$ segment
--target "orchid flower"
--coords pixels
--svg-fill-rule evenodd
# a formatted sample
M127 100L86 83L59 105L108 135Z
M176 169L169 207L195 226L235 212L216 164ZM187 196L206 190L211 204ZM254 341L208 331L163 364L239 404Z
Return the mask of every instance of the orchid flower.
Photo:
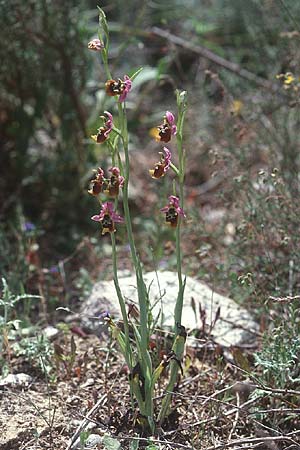
M172 135L176 135L177 131L177 127L175 124L175 118L173 114L169 111L166 111L166 114L165 114L163 123L157 127L158 133L157 141L169 142L171 139Z
M104 115L99 117L104 121L104 125L98 129L98 131L97 135L92 135L91 138L97 143L103 143L108 137L113 128L113 117L111 113L105 110Z
M92 180L91 181L91 189L87 191L92 195L96 196L100 194L102 190L103 186L105 182L104 173L103 169L99 167L96 172L95 178Z
M162 212L166 214L166 223L170 225L172 227L176 228L178 223L178 218L179 216L183 217L187 217L186 216L183 210L179 205L180 199L176 196L172 195L168 197L169 201L168 205L159 210Z
M104 47L104 46L103 42L99 39L94 39L88 43L88 49L95 51L102 51Z
M115 227L115 223L122 223L124 222L124 218L119 215L114 211L112 202L107 202L103 203L99 214L97 215L92 216L91 219L95 221L100 222L102 226L102 235L106 234L107 232L112 233L116 231Z
M119 78L118 80L111 79L106 82L105 85L106 94L110 96L114 96L119 95L119 102L124 102L132 86L132 82L129 76L125 75L123 80Z
M170 166L171 162L171 151L166 147L163 148L164 154L160 151L161 158L159 162L155 164L155 165L154 169L149 170L151 177L157 179L163 177L168 170Z
M110 180L106 189L105 192L109 194L109 196L114 198L118 196L119 192L119 188L123 186L124 182L124 177L120 175L120 169L117 167L113 167L108 170L112 173Z

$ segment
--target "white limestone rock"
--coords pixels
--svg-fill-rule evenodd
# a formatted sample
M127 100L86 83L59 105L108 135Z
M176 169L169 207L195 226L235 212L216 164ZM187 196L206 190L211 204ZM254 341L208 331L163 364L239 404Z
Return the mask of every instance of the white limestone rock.
M60 332L59 329L56 328L52 326L48 326L43 329L43 333L48 340L50 341L54 341L56 339Z
M253 342L258 327L247 310L239 306L236 302L213 291L205 284L193 278L188 276L186 282L182 319L182 323L189 331L200 329L202 325L199 309L205 310L207 330L213 321L220 307L220 315L211 332L211 336L216 343L226 347ZM164 327L172 328L174 324L174 310L178 289L178 282L177 273L168 271L163 272L149 272L144 275L144 280L149 291L150 302L153 307L153 315L155 319L162 311ZM103 321L95 319L106 311L115 318L120 318L120 308L113 280L111 281L100 281L94 285L91 295L82 305L80 316L82 325L97 334L103 331ZM138 304L135 274L118 278L126 304ZM191 307L194 301L195 307Z
M87 439L84 445L84 448L80 441L80 439L79 437L71 447L72 450L79 450L83 448L85 450L97 450L102 442L102 437L97 434L90 434Z
M32 383L33 379L30 375L22 373L17 373L19 374L9 374L4 378L0 379L0 388L7 387L25 387L29 386L30 383Z

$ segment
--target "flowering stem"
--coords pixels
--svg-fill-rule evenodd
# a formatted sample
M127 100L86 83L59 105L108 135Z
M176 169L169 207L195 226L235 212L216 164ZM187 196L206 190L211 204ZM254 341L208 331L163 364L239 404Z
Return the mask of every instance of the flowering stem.
M110 71L108 61L107 50L108 49L104 48L101 53L103 63L107 79L112 79L112 76Z
M150 427L153 420L153 409L152 386L151 380L152 374L152 362L148 351L149 337L148 315L149 311L149 303L147 290L143 280L141 264L137 253L133 235L131 219L128 198L128 189L130 169L129 160L128 135L127 126L126 110L120 102L118 106L120 126L125 158L125 169L124 173L125 179L123 189L123 204L126 227L134 267L136 272L138 296L140 313L140 330L135 330L136 339L139 349L140 364L144 380L144 396L145 400L141 403L141 398L136 394L140 409L142 414L148 417ZM135 385L135 390L138 388Z
M117 265L117 261L116 242L114 233L110 233L111 237L112 249L113 271L114 275L114 283L118 298L122 316L124 324L125 344L125 355L126 362L130 370L132 370L133 361L129 338L129 327L127 315L125 302L122 295L118 279Z
M180 334L180 329L182 317L183 300L185 285L185 279L183 282L182 271L181 233L181 219L179 215L176 231L176 254L177 262L178 284L178 293L174 313L174 323L175 340L172 349L176 355L176 358L180 361L182 358L184 350L185 339ZM184 118L186 110L186 93L177 91L178 118L176 139L179 159L179 167L178 171L180 206L183 210L184 202L184 187L185 165L185 156L182 145L183 137L183 130ZM177 380L179 366L177 361L171 361L170 368L170 378L166 389L167 393L163 400L159 416L159 423L162 424L168 414L172 397L172 393Z
M128 190L130 169L129 162L128 139L127 122L126 118L126 114L125 107L123 110L121 102L118 105L120 125L121 129L121 133L124 151L125 157L125 166L124 177L125 177L123 189L123 205L127 231L129 243L133 260L134 267L136 268L138 264L138 260L134 241L128 200Z
M185 166L185 156L182 145L183 139L183 129L184 121L186 110L186 92L184 91L182 92L176 91L177 99L178 111L177 134L176 134L178 154L179 158L179 189L180 205L183 210L184 203L184 188ZM177 324L181 324L181 319L182 315L184 287L182 277L182 264L181 241L181 218L179 217L178 225L176 231L176 246L177 268L179 286L178 295L176 303L174 315L175 317L175 333L177 330Z

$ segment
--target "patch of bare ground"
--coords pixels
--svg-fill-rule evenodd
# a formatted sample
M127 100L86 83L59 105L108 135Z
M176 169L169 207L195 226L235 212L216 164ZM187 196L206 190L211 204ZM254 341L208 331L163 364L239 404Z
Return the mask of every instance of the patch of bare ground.
M265 391L265 395L255 395L255 383L228 358L221 347L213 344L207 344L198 349L188 349L184 362L184 376L179 381L173 396L172 412L168 420L157 432L155 436L150 436L137 425L137 412L130 398L127 380L128 370L113 343L109 339L101 340L92 335L84 337L75 335L76 354L75 361L68 375L64 365L58 364L53 372L52 381L47 383L37 372L31 384L25 388L4 388L0 393L0 450L67 450L80 434L87 430L102 437L107 434L119 441L122 449L128 449L133 440L139 439L139 448L144 448L151 442L161 449L192 449L215 450L228 448L239 449L300 449L298 416L300 392L273 390ZM35 373L21 359L12 360L12 373L25 368L29 374ZM157 407L164 393L165 379L160 380L156 393ZM61 349L69 348L70 335L57 339ZM242 350L245 358L249 359L246 351ZM102 444L98 444L98 449L105 448Z

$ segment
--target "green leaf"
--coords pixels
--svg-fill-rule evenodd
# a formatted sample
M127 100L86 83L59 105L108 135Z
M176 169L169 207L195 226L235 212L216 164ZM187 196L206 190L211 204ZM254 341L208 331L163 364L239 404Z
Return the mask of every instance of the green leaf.
M76 354L76 345L75 340L73 335L72 334L71 341L71 356L75 356Z
M143 68L144 67L140 67L139 69L135 71L131 76L130 74L130 77L132 81L142 72Z
M139 440L137 439L132 441L131 442L129 448L129 450L138 450L139 448Z
M102 30L107 40L108 40L109 36L109 31L107 22L106 17L106 16L103 10L98 6L99 14L99 29L100 27L99 34L100 34ZM103 38L102 39L103 41Z
M121 445L119 441L118 440L111 437L107 435L104 435L102 443L103 443L104 447L108 450L121 450Z
M140 68L131 74L129 73L131 80L138 78L135 82L135 86L138 86L143 84L144 83L154 80L156 80L158 76L158 72L156 68L150 66L146 66Z

